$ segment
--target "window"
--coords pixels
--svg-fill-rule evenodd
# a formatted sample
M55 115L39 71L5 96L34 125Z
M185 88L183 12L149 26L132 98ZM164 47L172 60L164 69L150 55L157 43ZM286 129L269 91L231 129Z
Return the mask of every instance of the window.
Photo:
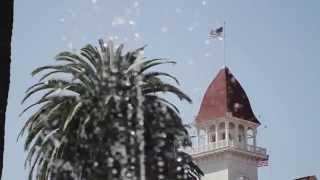
M226 139L226 135L224 131L222 134L222 140L225 140Z
M239 125L238 130L238 134L239 132L238 137L238 142L242 143L244 140L244 136L245 132L244 127L245 126Z
M211 142L216 142L216 135L215 137L216 130L216 126L214 125L212 125L209 130L210 143Z
M210 140L212 142L216 142L216 137L213 133L213 135L211 135Z
M225 140L226 139L225 130L225 124L223 121L221 124L220 122L218 133L219 131L219 140Z

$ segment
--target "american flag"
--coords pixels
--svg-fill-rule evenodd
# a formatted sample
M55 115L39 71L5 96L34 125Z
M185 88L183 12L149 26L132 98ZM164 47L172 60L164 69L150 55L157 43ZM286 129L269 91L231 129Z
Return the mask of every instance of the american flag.
M268 160L260 160L262 161L258 161L257 166L258 167L262 167L270 165L268 164Z
M224 28L222 27L220 27L214 30L212 29L209 33L209 38L214 39L218 38L219 40L223 40L224 32Z

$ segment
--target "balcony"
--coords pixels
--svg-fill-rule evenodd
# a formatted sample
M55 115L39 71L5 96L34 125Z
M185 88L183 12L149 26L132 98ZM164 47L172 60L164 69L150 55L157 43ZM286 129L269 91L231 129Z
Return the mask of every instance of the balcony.
M194 145L191 147L186 148L184 151L192 155L193 156L198 156L202 154L212 153L219 152L225 150L232 150L247 153L252 154L252 153L257 156L262 158L266 158L268 157L266 149L261 147L251 145L242 143L238 143L233 141L230 141L223 140L216 142L212 142L208 144L202 145Z

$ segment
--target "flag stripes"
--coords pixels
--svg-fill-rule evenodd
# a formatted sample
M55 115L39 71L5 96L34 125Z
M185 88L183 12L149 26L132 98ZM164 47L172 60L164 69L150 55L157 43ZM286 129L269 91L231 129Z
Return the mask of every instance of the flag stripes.
M215 39L218 38L219 40L223 40L223 38L224 34L223 36L224 28L222 27L220 27L214 30L213 29L209 32L209 36L207 36L211 39Z
M269 164L268 160L260 160L262 161L258 161L257 166L258 167L262 167L270 165Z

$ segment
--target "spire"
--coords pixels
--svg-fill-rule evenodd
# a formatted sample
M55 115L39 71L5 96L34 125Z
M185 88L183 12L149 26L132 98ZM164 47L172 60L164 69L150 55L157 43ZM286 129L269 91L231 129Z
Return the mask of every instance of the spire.
M245 92L237 80L229 70L228 67L223 67L215 78L211 83L207 89L201 104L199 112L196 118L196 122L199 123L205 122L214 119L212 118L224 117L227 113L231 113L235 117L237 117L254 123L261 124L260 123L253 113L249 100Z

